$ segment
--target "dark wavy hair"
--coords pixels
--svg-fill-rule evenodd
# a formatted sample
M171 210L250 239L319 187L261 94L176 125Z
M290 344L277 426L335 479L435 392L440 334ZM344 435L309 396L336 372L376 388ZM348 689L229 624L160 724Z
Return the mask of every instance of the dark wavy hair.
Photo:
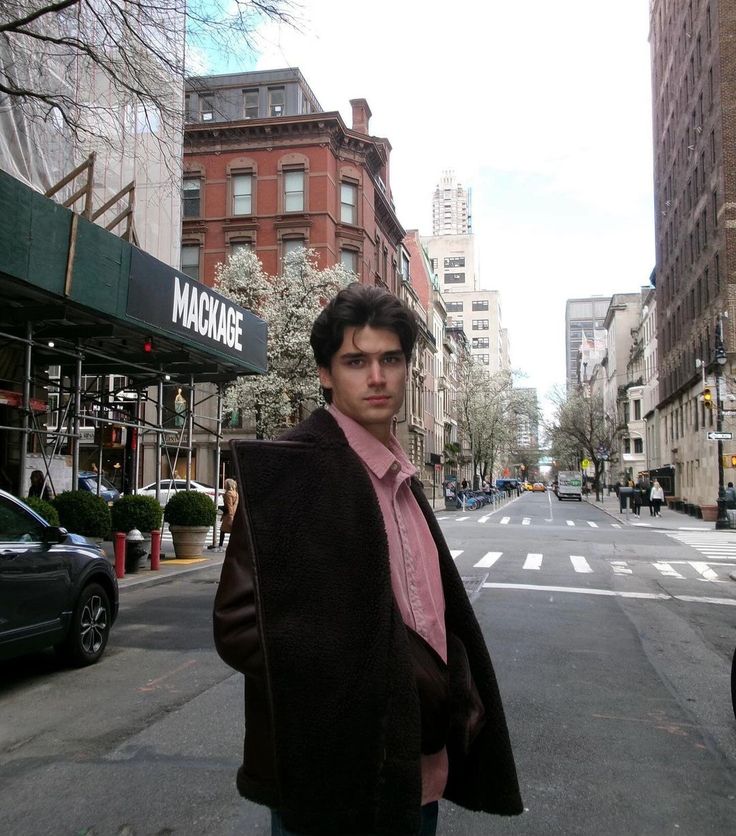
M349 327L369 326L376 329L387 329L398 336L407 364L411 363L411 358L418 331L418 324L414 312L395 295L379 287L355 282L341 290L325 307L314 322L311 333L310 342L317 365L330 370L332 359L342 345L345 329ZM326 396L329 403L329 392Z

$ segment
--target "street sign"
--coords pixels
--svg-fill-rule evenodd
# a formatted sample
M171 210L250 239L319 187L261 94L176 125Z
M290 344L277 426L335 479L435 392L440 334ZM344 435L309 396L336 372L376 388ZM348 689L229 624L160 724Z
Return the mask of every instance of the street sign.
M733 435L732 432L725 432L709 431L707 434L707 438L710 440L731 440Z

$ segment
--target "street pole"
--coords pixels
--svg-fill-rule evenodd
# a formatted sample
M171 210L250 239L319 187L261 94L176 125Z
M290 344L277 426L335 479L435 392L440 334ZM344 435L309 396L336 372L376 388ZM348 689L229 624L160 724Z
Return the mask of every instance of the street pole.
M716 350L715 354L716 360L715 369L716 391L716 429L719 435L717 442L718 468L718 495L717 506L718 510L715 529L725 529L730 527L726 511L726 504L724 486L723 443L720 437L722 430L722 418L721 379L722 367L727 361L723 343L722 324L722 318L720 313L718 317L716 336Z

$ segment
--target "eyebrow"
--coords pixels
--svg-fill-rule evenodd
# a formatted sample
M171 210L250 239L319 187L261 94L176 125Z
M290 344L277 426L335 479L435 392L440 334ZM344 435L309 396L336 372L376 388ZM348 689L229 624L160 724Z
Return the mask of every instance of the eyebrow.
M399 356L403 356L403 351L399 349L382 352L376 352L372 354L367 352L350 352L339 355L339 359L359 359L371 356L390 357Z

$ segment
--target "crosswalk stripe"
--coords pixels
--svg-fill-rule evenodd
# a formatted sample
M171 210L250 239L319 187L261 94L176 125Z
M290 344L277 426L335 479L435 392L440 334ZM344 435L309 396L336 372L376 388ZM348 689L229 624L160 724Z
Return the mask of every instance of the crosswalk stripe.
M464 521L470 518L466 516L462 516L464 517L460 517L456 518L456 521Z
M542 562L543 555L538 553L528 553L523 566L523 570L540 570Z
M567 520L566 522L568 526L572 526L573 527L575 526L575 522L571 520Z
M500 521L500 524L505 525L509 523L510 519L510 517L506 516L507 517L503 517Z
M587 523L590 527L597 528L598 526L598 524L592 521L587 521Z
M617 523L611 523L612 527L615 528L620 529L621 527L621 525Z
M526 526L531 524L531 519L527 517L524 517L522 520L522 525Z
M585 557L577 555L570 555L570 560L576 573L592 573L593 571Z
M712 581L717 581L718 577L714 570L709 567L707 563L701 562L690 562L690 564L698 573L702 575L705 580Z
M611 565L615 574L632 574L632 569L629 568L626 561L611 561Z
M485 523L490 518L491 514L489 514L482 517L478 518L478 522L481 523Z
M664 562L656 562L652 564L661 574L670 577L678 578L682 579L684 576L679 573L672 567L670 563Z
M462 554L464 550L451 550L450 553L452 557L453 560L455 560Z
M502 552L487 552L475 565L474 563L474 568L490 568L499 558L502 554Z

